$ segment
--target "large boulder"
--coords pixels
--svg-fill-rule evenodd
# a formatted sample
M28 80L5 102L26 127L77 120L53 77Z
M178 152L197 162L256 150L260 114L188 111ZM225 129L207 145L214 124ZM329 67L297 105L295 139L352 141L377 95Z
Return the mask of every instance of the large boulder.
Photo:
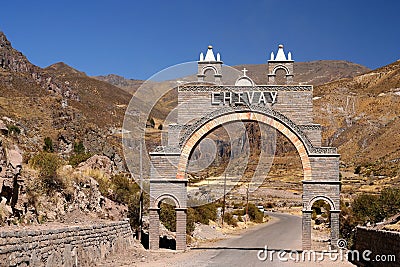
M16 144L15 146L14 144L14 149L12 149L6 150L6 155L9 166L10 166L14 169L21 168L22 166L23 156L22 158L21 151Z
M83 171L91 169L94 170L99 170L106 174L111 175L113 172L113 164L111 160L107 157L106 156L94 155L84 162L80 163L78 166L78 170Z
M5 135L9 134L8 133L8 128L5 123L1 120L0 121L0 132Z

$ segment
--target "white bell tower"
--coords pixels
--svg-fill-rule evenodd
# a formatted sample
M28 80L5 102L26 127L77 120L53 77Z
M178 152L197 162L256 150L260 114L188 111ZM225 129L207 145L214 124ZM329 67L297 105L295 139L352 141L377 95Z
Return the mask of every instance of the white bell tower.
M222 72L221 74L222 66L223 62L221 61L221 57L219 53L218 52L215 58L215 56L211 45L209 45L205 56L205 58L203 53L200 53L200 55L198 63L198 72L197 76L199 82L212 82L219 85L221 84Z
M273 85L277 84L276 83L276 74L277 70L283 69L285 72L286 84L292 84L293 82L293 76L294 76L293 72L294 60L292 60L292 56L291 52L288 53L288 57L287 58L283 49L283 45L282 44L278 46L278 51L275 58L273 51L272 53L271 51L270 60L268 60L268 84Z

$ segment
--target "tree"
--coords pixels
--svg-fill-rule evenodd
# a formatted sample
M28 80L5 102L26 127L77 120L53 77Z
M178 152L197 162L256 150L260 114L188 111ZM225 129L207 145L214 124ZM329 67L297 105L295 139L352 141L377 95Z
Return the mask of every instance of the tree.
M400 188L386 188L381 191L381 194L379 200L381 205L381 209L384 217L389 217L393 215L394 215L400 211Z
M353 205L352 206L352 210L357 221L358 221L362 224L369 222L373 223L378 222L384 219L384 218L379 201L379 196L370 194L364 194L366 193L359 195L354 201Z

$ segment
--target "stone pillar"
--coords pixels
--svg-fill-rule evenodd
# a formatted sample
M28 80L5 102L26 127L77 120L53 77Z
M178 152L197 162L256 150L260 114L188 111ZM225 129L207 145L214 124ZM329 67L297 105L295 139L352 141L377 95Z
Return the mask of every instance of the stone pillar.
M159 218L159 208L150 208L149 211L149 249L154 250L158 250L159 248L159 227L160 223Z
M218 74L216 74L214 75L215 79L215 83L218 85L221 85L221 81L222 75Z
M293 82L293 75L287 74L286 77L286 84L292 84Z
M302 213L302 249L305 250L310 250L311 248L311 220L312 210L303 210Z
M176 250L186 250L186 213L187 209L185 208L176 208Z
M337 242L339 238L339 220L340 210L331 210L330 213L331 234L331 247L332 249L336 249L337 247Z
M268 85L274 85L275 83L275 74L268 74Z

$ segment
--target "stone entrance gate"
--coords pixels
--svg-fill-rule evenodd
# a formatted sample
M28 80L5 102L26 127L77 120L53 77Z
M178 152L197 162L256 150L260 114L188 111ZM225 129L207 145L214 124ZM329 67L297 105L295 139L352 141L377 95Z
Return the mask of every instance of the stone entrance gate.
M302 242L303 249L311 249L311 224L312 206L315 201L322 199L330 204L331 224L331 245L335 248L339 233L340 191L339 168L339 157L336 148L326 147L321 147L321 126L313 123L313 87L309 85L293 85L293 61L289 52L287 59L282 46L279 46L277 55L271 54L271 58L268 62L268 85L255 85L251 78L247 76L244 68L242 76L237 79L234 85L222 85L223 78L222 65L219 54L215 57L210 45L204 58L202 53L198 62L198 83L178 87L178 108L177 124L169 124L168 129L168 146L157 147L154 151L150 152L151 163L150 178L150 211L149 244L150 249L159 249L159 206L162 200L167 199L174 201L176 209L176 250L186 250L186 231L187 185L186 170L190 156L197 144L209 133L219 126L236 121L255 121L269 126L277 130L291 141L300 156L304 175L303 179ZM283 85L276 85L275 78L281 68L285 73L284 77L287 82Z

